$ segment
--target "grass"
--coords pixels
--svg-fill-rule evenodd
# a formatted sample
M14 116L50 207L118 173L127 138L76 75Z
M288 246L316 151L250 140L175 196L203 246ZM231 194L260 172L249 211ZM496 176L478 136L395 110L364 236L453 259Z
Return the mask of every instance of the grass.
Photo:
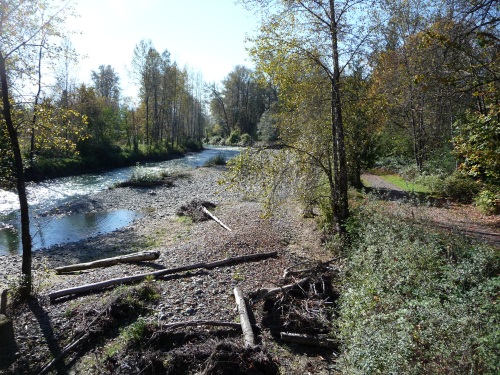
M386 181L406 191L411 192L429 194L433 192L428 187L421 184L416 183L407 181L402 177L396 174L384 170L378 169L369 171L372 173L380 177Z
M387 175L380 176L386 181L396 186L397 186L406 191L420 193L431 193L431 190L427 187L423 185L416 183L409 182L404 179L400 176L395 174Z

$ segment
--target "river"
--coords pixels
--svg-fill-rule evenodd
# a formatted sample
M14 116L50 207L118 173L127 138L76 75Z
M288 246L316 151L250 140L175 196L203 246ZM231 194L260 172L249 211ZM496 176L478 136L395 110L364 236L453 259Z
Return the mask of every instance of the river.
M140 212L121 210L107 212L81 213L57 216L45 214L49 211L109 188L116 184L127 180L131 177L134 167L127 167L100 172L48 180L38 183L29 183L27 188L31 217L31 231L34 250L52 246L60 243L77 241L88 237L110 232L127 225L142 215ZM14 193L0 190L0 255L21 253L20 232L19 207L18 196ZM157 171L164 171L168 173L173 173L202 166L208 160L218 154L222 154L228 160L239 153L241 149L234 147L219 147L211 146L201 152L190 154L181 158L160 162L141 164L141 167Z

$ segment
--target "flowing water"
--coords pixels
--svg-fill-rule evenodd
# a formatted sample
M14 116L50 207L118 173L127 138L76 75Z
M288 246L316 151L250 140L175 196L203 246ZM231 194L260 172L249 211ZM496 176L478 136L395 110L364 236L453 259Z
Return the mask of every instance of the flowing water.
M108 188L131 177L134 167L128 167L98 173L53 179L38 183L29 183L27 187L31 216L31 234L33 238L33 249L38 249L62 243L77 241L92 236L113 231L129 224L134 220L141 216L140 212L121 210L92 213L78 213L59 216L48 216L44 214L50 210L78 200ZM15 254L21 251L19 208L18 198L15 193L0 190L0 254ZM140 164L144 167L155 171L177 172L201 166L208 160L218 154L223 154L227 161L239 153L241 149L230 147L212 147L199 153L190 154L182 158L161 162Z

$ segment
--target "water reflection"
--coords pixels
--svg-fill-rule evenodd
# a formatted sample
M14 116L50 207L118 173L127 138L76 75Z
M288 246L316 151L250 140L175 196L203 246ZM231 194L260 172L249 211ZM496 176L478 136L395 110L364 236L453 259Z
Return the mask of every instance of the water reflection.
M141 215L140 213L128 210L115 210L117 211L90 213L80 213L61 216L39 217L31 219L31 231L33 238L33 250L51 246L58 244L77 241L100 234L111 232L117 229L128 225ZM22 248L20 238L20 228L14 224L0 228L0 254L16 254L21 252Z
M49 211L111 187L117 183L128 180L132 174L134 167L126 167L98 173L52 179L39 183L30 183L27 187L30 210L33 216L31 220L31 231L33 238L34 249L51 246L58 243L74 241L98 234L108 232L129 224L133 220L123 212L90 214L68 215L60 218L50 217L40 217ZM11 253L17 253L21 247L18 210L19 206L17 194L0 190L0 254ZM212 147L199 153L194 153L182 158L160 162L141 164L141 166L152 170L173 173L202 166L208 160L218 154L222 154L227 160L235 156L240 152L240 148L234 147Z

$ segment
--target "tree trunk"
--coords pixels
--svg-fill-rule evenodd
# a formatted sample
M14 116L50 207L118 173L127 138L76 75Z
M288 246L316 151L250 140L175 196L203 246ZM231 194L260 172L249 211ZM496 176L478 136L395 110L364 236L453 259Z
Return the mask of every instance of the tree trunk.
M333 207L334 207L333 217L336 228L339 233L344 233L346 222L349 216L348 201L348 180L346 156L341 102L340 79L341 75L340 73L338 43L338 26L335 17L335 0L330 0L330 10L331 18L330 29L332 48L332 60L333 70L331 80L331 119L333 151L333 171L335 186Z
M6 60L0 51L0 69L1 91L3 106L3 113L11 144L12 149L14 156L16 181L16 185L20 204L22 245L23 252L22 257L22 266L23 282L22 295L27 296L31 291L31 274L32 252L32 246L29 222L29 208L27 198L23 167L23 161L17 134L12 118L8 89L8 83L6 69Z

